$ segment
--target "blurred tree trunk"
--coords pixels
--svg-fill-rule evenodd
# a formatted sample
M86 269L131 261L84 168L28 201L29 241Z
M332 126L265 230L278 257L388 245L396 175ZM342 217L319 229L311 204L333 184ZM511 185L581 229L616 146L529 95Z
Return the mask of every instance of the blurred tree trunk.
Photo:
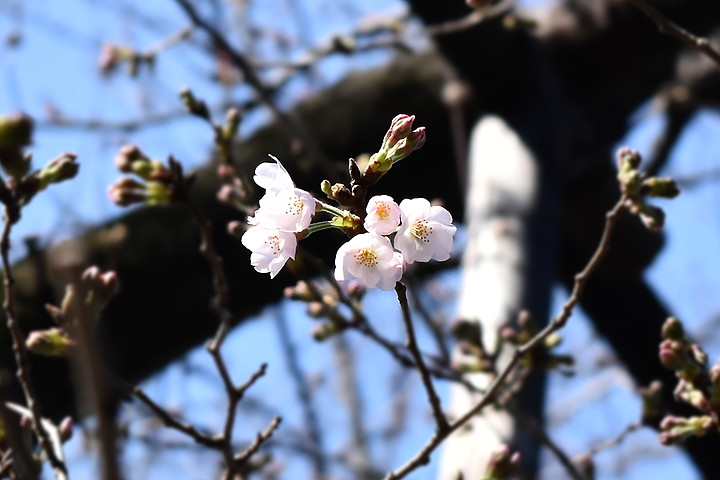
M555 279L555 253L557 248L556 223L556 203L536 157L518 135L500 117L488 116L481 119L473 131L468 159L469 169L465 211L467 234L467 245L463 254L458 313L460 319L476 323L482 334L482 343L490 354L494 351L501 328L515 324L521 311L526 310L536 319L547 319L550 291ZM539 462L539 443L523 429L518 427L512 413L506 410L487 409L470 423L469 428L456 432L444 446L440 477L444 480L454 480L460 470L466 479L481 478L492 451L501 444L511 444L522 456L522 478L532 478ZM518 409L525 415L538 419L543 415L544 377L540 372L528 378L520 395ZM451 416L457 417L469 409L481 396L472 394L464 387L455 385L452 389ZM478 373L471 376L474 386L486 390L492 378L489 374ZM507 346L498 354L497 369L503 369L512 353Z

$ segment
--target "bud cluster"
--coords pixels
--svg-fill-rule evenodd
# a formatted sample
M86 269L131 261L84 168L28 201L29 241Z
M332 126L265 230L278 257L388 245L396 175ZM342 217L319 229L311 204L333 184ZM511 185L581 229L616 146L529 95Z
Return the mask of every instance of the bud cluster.
M341 281L358 281L367 289L392 290L404 274L406 266L415 262L444 261L450 257L456 228L448 211L422 198L405 199L398 204L389 195L377 195L365 201L366 188L371 185L398 160L405 157L424 143L424 128L412 129L413 116L399 115L394 120L383 141L381 149L363 173L352 159L349 163L350 186L322 181L321 189L338 207L316 199L308 192L296 187L290 175L277 158L270 156L275 162L262 163L256 168L254 182L266 192L259 201L259 207L247 221L251 226L241 237L244 246L251 251L250 263L259 273L268 273L274 278L288 261L295 258L298 241L319 230L334 228L344 231L351 239L338 249L335 259L335 279ZM319 214L330 214L330 219L311 223Z
M403 114L399 114L392 121L389 129L385 135L380 148L376 153L370 156L368 163L363 173L363 177L368 177L368 185L372 185L397 162L405 158L423 146L426 140L426 136L425 127L419 127L413 130L412 126L415 119L414 115L410 116Z
M520 362L528 368L539 368L547 370L553 370L574 365L574 358L568 355L556 354L552 350L558 347L562 342L562 337L557 331L545 337L542 343L532 350L529 355L525 356ZM538 328L529 311L521 311L518 318L517 327L513 327L509 326L502 329L500 333L500 340L516 347L520 347L533 339L539 332Z
M720 361L708 370L707 366L708 362L707 355L700 346L687 339L682 325L678 319L671 317L665 321L662 330L663 339L659 348L659 357L662 364L667 368L674 371L678 380L674 393L676 400L689 404L706 415L687 417L668 416L660 422L660 441L667 446L682 441L691 436L702 436L708 433L718 431L718 413L720 413Z
M94 266L85 270L78 281L68 285L60 306L46 305L47 311L58 326L44 330L32 331L26 339L26 346L28 350L36 354L48 356L65 356L71 353L76 344L72 334L78 327L78 322L82 314L94 320L105 306L117 293L119 289L119 282L116 274L112 271L102 272L98 267Z
M480 323L461 319L455 322L451 327L451 333L457 342L457 347L464 357L454 365L455 369L464 373L477 372L492 373L495 369L495 354L487 351L483 344Z
M638 215L645 226L656 231L663 227L665 219L664 211L658 207L648 204L643 197L647 196L659 198L675 198L680 192L675 181L669 178L647 177L639 169L641 158L640 153L623 146L616 154L618 165L618 179L623 193L627 198L627 206L631 213Z
M115 166L120 172L134 174L135 178L128 176L122 177L109 187L108 192L111 201L120 206L128 206L133 204L164 205L185 199L187 194L187 190L193 180L192 176L184 177L181 165L170 156L166 165L158 161L151 160L135 145L127 144L122 147L115 158Z
M24 152L24 148L32 143L33 122L30 117L21 113L9 115L0 115L0 166L6 175L6 179L0 179L0 201L9 209L11 222L18 221L20 214L20 207L30 202L33 197L41 191L46 189L50 184L63 182L76 176L79 170L79 166L76 161L76 155L72 153L64 153L53 159L40 169L32 171L32 154Z

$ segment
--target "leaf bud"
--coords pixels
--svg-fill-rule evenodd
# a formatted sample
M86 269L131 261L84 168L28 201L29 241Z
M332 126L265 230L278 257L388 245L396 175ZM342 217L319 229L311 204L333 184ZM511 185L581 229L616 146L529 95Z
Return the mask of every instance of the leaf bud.
M50 183L58 183L75 177L79 170L79 166L76 160L77 156L73 153L66 152L52 160L41 170L36 174L39 182L39 190L44 190Z
M64 331L58 328L52 328L45 330L40 330L32 331L28 336L26 340L26 346L28 350L38 355L51 356L66 356L75 345L75 342L66 335Z
M180 90L180 97L187 111L192 114L207 120L210 119L209 111L204 101L197 99L189 88L185 87Z
M672 199L679 195L680 191L675 180L668 178L651 177L646 179L642 183L642 193L646 194L653 197L658 197Z
M681 322L677 318L673 317L668 317L664 323L662 327L662 337L669 340L685 340L685 334L684 329Z
M0 149L20 149L31 144L34 124L31 117L23 113L15 113L8 115L0 115Z
M509 479L516 471L519 465L520 460L520 456L519 452L512 453L508 445L504 444L496 448L491 454L490 459L482 480L502 480Z

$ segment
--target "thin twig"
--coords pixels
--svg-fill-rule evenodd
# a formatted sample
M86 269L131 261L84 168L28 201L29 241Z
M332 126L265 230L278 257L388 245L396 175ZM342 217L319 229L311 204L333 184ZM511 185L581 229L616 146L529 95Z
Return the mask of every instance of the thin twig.
M413 308L419 313L421 318L432 335L438 348L441 361L443 365L450 365L450 353L445 341L445 338L442 326L438 324L430 313L425 307L420 297L418 290L420 289L419 282L413 277L409 290L411 300L413 304Z
M592 448L587 452L576 457L576 460L591 457L602 451L603 451L618 445L623 442L626 437L643 426L643 422L633 422L625 427L616 437L606 442Z
M189 0L174 0L185 13L194 25L205 32L209 36L214 47L226 54L235 67L239 69L245 81L256 93L260 102L268 108L276 119L298 138L303 142L305 148L320 160L322 155L317 147L301 124L280 110L273 98L274 91L267 87L258 74L249 59L232 46L222 34L208 22L203 19Z
M634 5L655 23L661 33L671 36L696 49L701 52L709 58L720 67L720 53L711 46L707 38L697 36L677 25L667 19L644 0L628 0Z
M495 402L496 396L514 369L523 358L551 334L564 326L570 317L583 291L590 276L596 269L607 252L611 235L614 230L617 219L625 207L627 197L624 193L615 206L607 213L604 230L596 250L586 266L580 273L575 276L575 282L570 296L563 306L560 313L554 317L545 328L529 341L517 349L508 363L501 371L488 388L484 396L472 407L456 420L444 431L436 431L432 436L413 458L397 469L388 473L384 480L397 480L405 477L418 468L428 463L431 455L451 433L460 428L489 405Z
M449 427L448 421L442 409L440 399L434 387L431 376L425 363L421 352L418 346L410 311L406 293L406 287L402 284L398 282L395 287L399 303L403 314L403 318L407 335L407 347L414 359L428 398L436 425L436 431L439 433L445 432Z
M301 250L303 257L316 267L317 271L327 280L342 303L351 309L353 316L352 320L341 325L342 328L355 330L378 344L390 353L392 357L405 367L410 368L415 368L416 364L412 357L402 345L393 342L380 335L368 321L357 302L352 301L347 295L334 277L325 267L322 261L307 251ZM464 378L458 371L428 366L429 372L436 378L454 382L462 385L470 391L476 393L485 393Z
M251 456L257 452L264 442L268 440L280 425L282 421L282 417L276 416L273 419L270 425L263 431L258 433L254 442L241 452L235 456L234 461L238 466L242 466Z
M11 377L9 372L2 370L0 373L0 420L2 424L6 441L10 448L7 450L9 469L15 471L21 478L38 479L40 474L39 466L33 458L24 438L16 414L11 412L6 406L8 398Z
M10 240L10 234L15 216L9 210L15 206L4 205L3 214L4 224L0 241L0 255L2 262L4 281L4 302L3 306L7 317L7 326L10 331L17 370L16 374L23 391L24 397L31 416L33 430L39 441L43 451L47 456L56 477L60 480L67 480L68 476L66 465L57 455L47 432L43 426L39 403L36 401L30 378L30 365L25 343L25 337L15 316L14 295L15 280L12 272L9 258Z
M474 11L462 18L448 21L441 24L431 25L425 28L425 33L430 36L438 36L456 33L473 27L489 19L501 15L512 8L515 4L515 0L504 0L495 5L481 9L474 10Z
M156 403L139 387L123 384L128 391L147 407L162 421L165 426L178 431L193 439L198 444L214 449L218 449L221 444L221 439L217 437L199 432L193 425L186 423L180 421L171 415L161 406Z

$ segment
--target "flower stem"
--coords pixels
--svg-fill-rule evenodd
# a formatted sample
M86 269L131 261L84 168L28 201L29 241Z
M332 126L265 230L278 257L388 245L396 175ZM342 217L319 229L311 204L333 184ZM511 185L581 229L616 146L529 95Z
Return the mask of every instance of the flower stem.
M339 208L326 203L316 199L316 200L321 206L322 210L330 213L336 216L343 217L349 216L351 212Z
M339 228L338 225L331 220L327 221L323 221L312 224L307 227L304 231L306 237L315 232L331 228Z

